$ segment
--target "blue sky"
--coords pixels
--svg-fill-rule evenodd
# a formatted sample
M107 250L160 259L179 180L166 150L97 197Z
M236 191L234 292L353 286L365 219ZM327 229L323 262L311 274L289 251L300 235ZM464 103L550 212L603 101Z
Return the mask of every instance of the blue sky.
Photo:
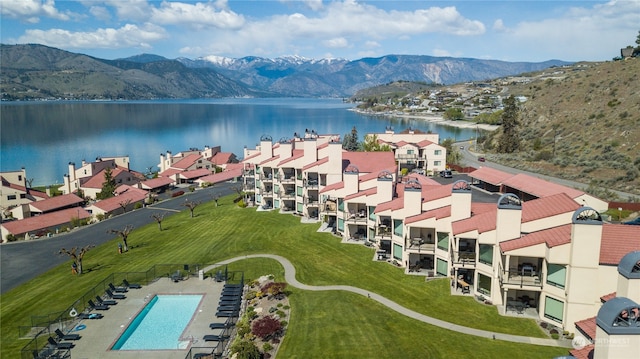
M37 43L107 59L121 58L144 53L157 54L168 58L217 56L237 58L247 56L275 57L294 55L310 58L344 58L352 60L364 57L377 57L389 54L408 54L463 57L517 61L542 61L553 59L572 61L596 61L609 60L620 53L620 48L633 44L640 29L640 0L584 1L526 1L514 0L492 1L392 1L252 0L182 1L124 0L0 0L1 18L1 42L5 44Z

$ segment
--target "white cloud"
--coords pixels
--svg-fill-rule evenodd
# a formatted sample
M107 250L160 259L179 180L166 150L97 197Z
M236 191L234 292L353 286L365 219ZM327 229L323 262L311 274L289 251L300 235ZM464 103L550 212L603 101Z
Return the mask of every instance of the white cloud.
M70 19L70 13L61 13L55 6L55 0L2 0L2 3L0 7L0 14L12 18L18 19L32 23L39 22L39 17L46 17L66 21Z
M340 37L322 41L323 45L329 48L344 48L349 46L348 41L348 40L343 37Z
M494 23L492 29L497 32L506 32L510 30L504 25L504 23L502 19L496 19Z
M164 29L154 25L148 24L140 26L128 24L117 29L111 28L98 29L92 32L73 32L61 29L39 30L27 30L24 35L17 40L21 43L38 43L50 46L64 48L125 48L130 47L147 49L151 47L151 43L167 37Z
M452 56L450 52L446 50L442 49L434 49L432 52L433 56L442 57L448 57Z
M364 47L369 49L380 48L381 46L382 45L378 42L376 41L372 41L370 40L365 42Z
M97 19L102 21L106 21L110 20L111 16L111 15L108 9L104 7L100 6L91 6L89 9L90 14L94 16Z
M241 27L245 22L244 17L233 12L225 8L218 10L216 3L199 3L163 2L159 8L153 8L150 21L156 23L164 25L172 24L173 25L183 25L199 29L203 28L212 27L226 29L236 29ZM219 4L226 7L226 1Z
M126 21L147 21L149 18L153 7L145 0L104 0L104 5L112 7L115 9L117 17L121 20Z
M322 0L278 0L282 3L295 3L299 2L304 4L305 6L314 11L317 11L323 8L323 5Z

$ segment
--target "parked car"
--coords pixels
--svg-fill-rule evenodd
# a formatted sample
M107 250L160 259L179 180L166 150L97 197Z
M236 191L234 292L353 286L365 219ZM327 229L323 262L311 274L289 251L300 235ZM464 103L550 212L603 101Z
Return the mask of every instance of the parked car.
M447 178L452 178L452 172L449 170L445 170L440 172L440 177Z
M463 150L466 148L464 146L460 146L460 149Z
M623 222L623 224L628 225L640 225L640 217L638 217L634 219L629 221Z
M479 157L478 156L478 161L481 162L485 162L485 157L481 157L483 156Z

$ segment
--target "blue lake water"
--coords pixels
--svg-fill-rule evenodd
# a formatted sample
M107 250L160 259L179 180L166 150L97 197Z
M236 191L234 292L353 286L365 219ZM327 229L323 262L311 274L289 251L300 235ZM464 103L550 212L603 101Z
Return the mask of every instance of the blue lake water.
M254 148L263 134L271 136L276 141L312 129L321 134L338 134L342 136L356 126L361 141L366 133L384 132L386 126L391 126L398 132L408 127L439 133L441 138L467 139L474 137L473 130L444 126L417 119L388 118L362 115L348 110L355 106L337 99L308 99L270 98L266 99L223 99L91 102L36 102L4 103L0 104L0 171L11 171L26 167L28 179L34 178L33 185L61 183L69 162L93 161L98 157L129 155L132 169L146 173L149 167L156 172L160 154L168 150L175 153L195 147L201 149L205 146L221 146L224 152L233 152L241 159L244 147Z

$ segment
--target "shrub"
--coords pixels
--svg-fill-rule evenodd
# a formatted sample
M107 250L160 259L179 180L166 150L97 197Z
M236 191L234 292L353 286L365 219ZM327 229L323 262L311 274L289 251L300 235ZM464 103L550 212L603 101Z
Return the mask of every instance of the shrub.
M276 311L276 315L277 315L281 318L285 317L286 315L283 311L279 310Z
M96 215L96 219L99 221L103 221L105 218L105 214L101 213Z
M553 333L555 334L551 334L552 339L559 339L559 334L557 333Z
M270 282L270 283L265 284L261 289L261 291L270 295L275 296L284 292L284 288L285 289L287 284L285 283Z
M549 331L551 335L555 334L559 334L558 330L554 329L552 329Z
M141 202L137 202L134 207L134 209L139 209L143 207L142 203Z
M181 190L179 191L177 191L173 193L172 194L171 198L172 197L178 197L184 194L185 192Z
M248 300L251 300L255 298L256 296L256 292L254 291L249 291L246 296L247 301Z
M264 343L262 348L264 352L272 351L273 347L270 343L266 342L268 343Z
M260 359L261 355L258 349L252 342L244 340L234 342L230 349L232 353L236 353L236 358L241 359Z
M256 320L252 324L251 333L263 339L267 338L275 334L280 331L282 327L280 321L271 316L266 316Z
M286 327L288 323L286 320L282 320L281 322L280 320L281 327Z
M6 238L7 242L13 242L17 240L16 236L10 233L6 235Z
M548 327L548 323L544 322L542 322L541 321L540 326L545 329Z

